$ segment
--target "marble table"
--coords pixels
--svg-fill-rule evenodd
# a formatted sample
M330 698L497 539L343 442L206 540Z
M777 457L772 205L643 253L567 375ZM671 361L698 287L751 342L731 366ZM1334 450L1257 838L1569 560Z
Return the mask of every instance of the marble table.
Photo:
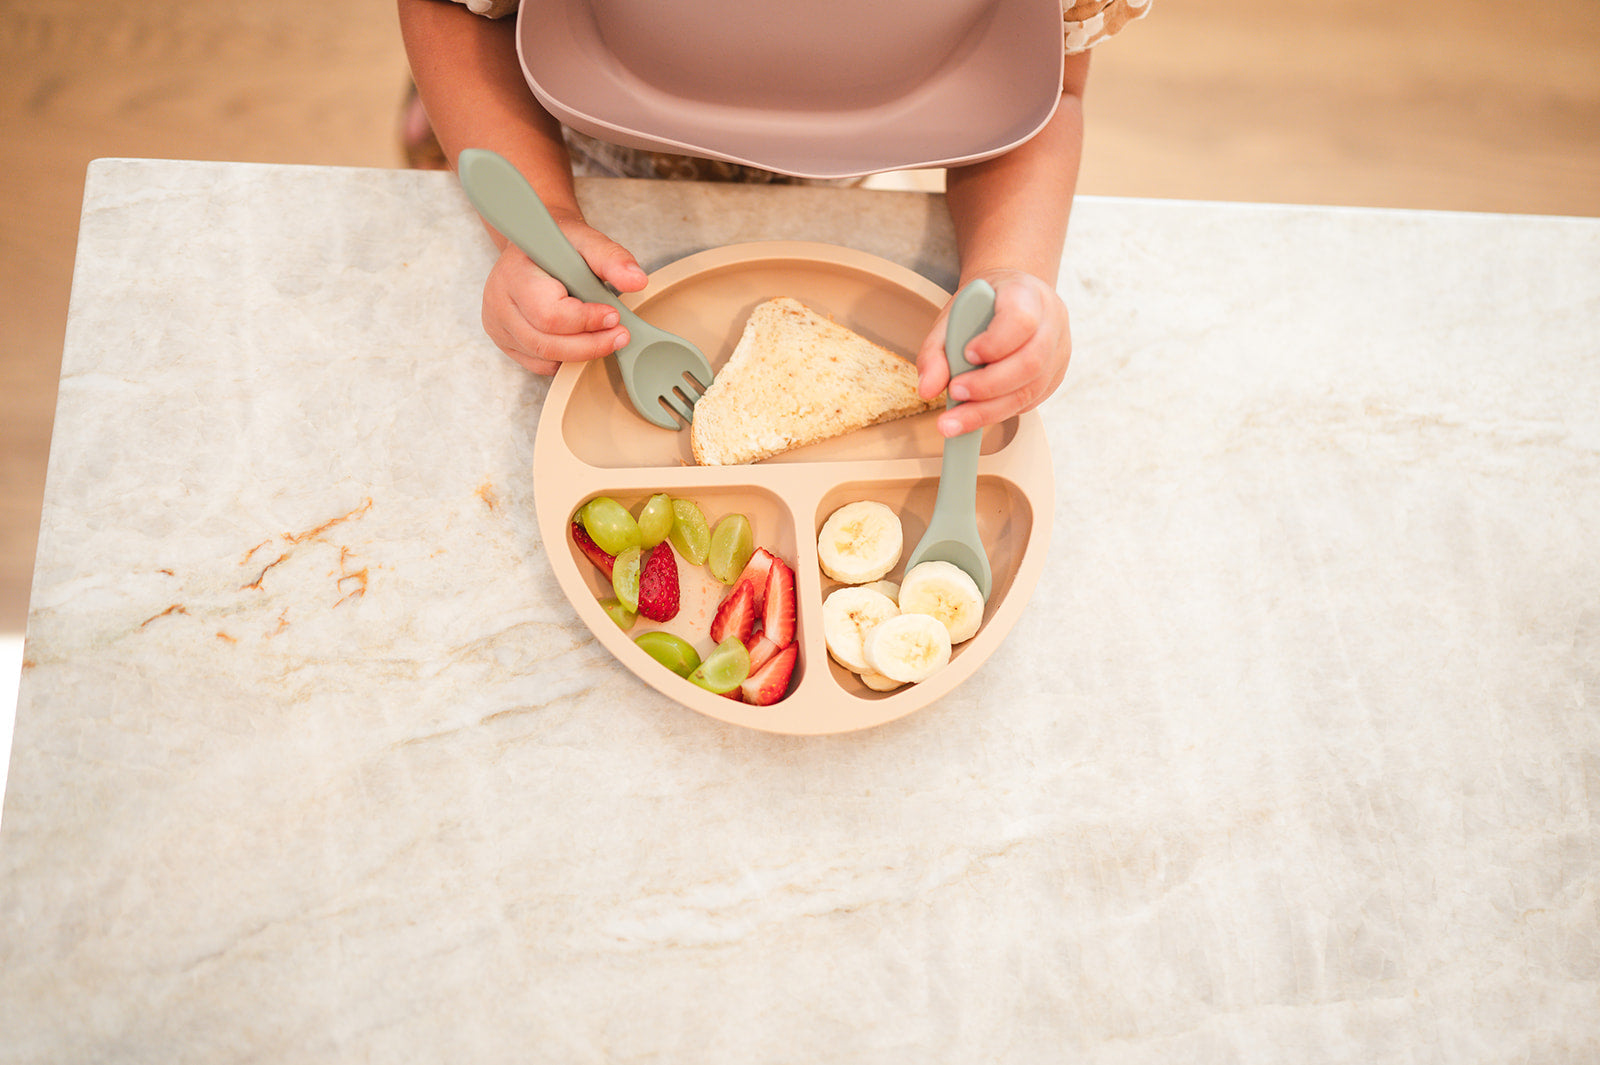
M827 738L780 737L710 721L656 694L599 648L559 593L534 524L532 445L547 385L499 356L478 328L478 291L492 248L448 175L120 159L89 171L0 848L0 1062L236 1062L1581 1062L1600 1050L1600 221L1085 198L1076 211L1062 288L1075 317L1076 355L1067 383L1043 407L1058 478L1051 562L1025 618L973 680L925 710L878 729ZM795 237L849 243L951 281L951 241L938 199L917 193L696 187L593 181L581 190L592 217L655 265L722 242Z

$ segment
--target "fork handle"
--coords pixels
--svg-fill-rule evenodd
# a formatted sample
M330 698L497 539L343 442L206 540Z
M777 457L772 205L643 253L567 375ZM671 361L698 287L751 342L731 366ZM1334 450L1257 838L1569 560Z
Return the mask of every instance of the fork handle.
M570 294L585 302L606 304L617 309L626 321L632 317L613 292L600 280L558 226L538 195L519 171L505 157L486 149L465 149L458 156L458 173L463 189L479 214L529 258L565 286Z

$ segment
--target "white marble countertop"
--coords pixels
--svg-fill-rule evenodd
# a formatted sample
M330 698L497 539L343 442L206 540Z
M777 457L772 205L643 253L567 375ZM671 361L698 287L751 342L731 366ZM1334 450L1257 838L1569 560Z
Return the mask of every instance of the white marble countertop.
M816 740L772 736L707 720L656 694L598 648L556 589L532 515L532 443L546 386L493 351L476 322L490 245L447 175L158 161L100 161L89 173L0 848L0 1062L467 1061L610 1062L1578 1062L1600 1055L1600 220L1084 199L1076 211L1065 279L1078 345L1067 383L1044 408L1059 481L1052 562L1024 619L974 680L930 708L877 730ZM950 241L935 200L917 194L587 183L590 214L656 266L700 247L767 236L853 243L949 281Z

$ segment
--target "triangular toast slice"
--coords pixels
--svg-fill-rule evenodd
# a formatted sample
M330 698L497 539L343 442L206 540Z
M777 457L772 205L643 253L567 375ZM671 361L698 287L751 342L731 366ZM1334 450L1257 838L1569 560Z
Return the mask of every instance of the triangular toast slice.
M690 431L692 453L697 464L722 466L750 463L877 424L941 407L943 399L921 400L916 390L915 364L811 310L795 299L784 297L763 302L752 311L738 344L695 407Z

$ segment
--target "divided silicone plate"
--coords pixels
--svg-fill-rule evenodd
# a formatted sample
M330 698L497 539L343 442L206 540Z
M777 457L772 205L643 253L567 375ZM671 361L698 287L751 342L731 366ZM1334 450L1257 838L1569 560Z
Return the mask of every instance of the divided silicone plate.
M598 640L643 681L690 709L738 725L784 734L835 733L876 726L923 708L969 678L1001 642L1022 612L1043 568L1053 510L1053 472L1041 420L1031 412L985 430L979 472L977 521L995 575L983 626L973 639L956 647L950 664L930 679L886 693L873 692L828 655L821 622L823 598L837 586L818 569L815 538L830 512L849 501L873 498L894 508L902 520L906 554L922 538L936 495L942 450L933 412L881 425L750 465L708 468L693 464L688 434L652 427L631 409L613 359L563 365L552 382L535 441L535 500L540 531L561 589ZM569 530L574 513L593 496L609 495L634 511L657 491L696 501L711 524L730 512L746 514L757 542L786 560L796 569L799 658L788 696L775 705L755 708L706 691L666 669L632 642L638 634L658 627L681 635L704 656L713 646L707 631L726 587L680 557L683 609L670 623L639 622L625 634L598 605L611 591L607 579L574 547ZM949 295L919 274L886 260L840 246L801 242L769 242L712 249L658 269L644 291L623 298L642 318L697 343L718 369L730 354L753 307L766 299L788 295L888 348L912 357Z

